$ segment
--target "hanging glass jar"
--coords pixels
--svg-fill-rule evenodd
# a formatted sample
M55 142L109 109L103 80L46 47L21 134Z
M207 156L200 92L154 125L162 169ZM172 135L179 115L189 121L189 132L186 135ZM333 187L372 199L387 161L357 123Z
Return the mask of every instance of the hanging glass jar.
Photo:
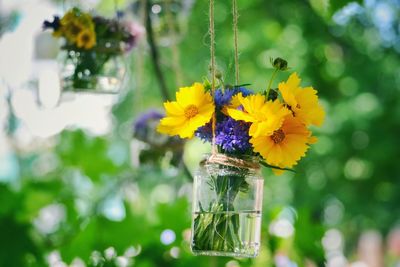
M229 256L238 257L254 257L258 255L260 245L261 219L263 191L263 179L260 170L257 158L251 157L232 158L222 154L208 155L206 160L203 161L195 176L193 192L192 227L191 249L195 255Z
M118 93L123 84L126 72L126 67L123 55L114 56L110 57L105 53L93 51L73 51L63 51L60 56L61 87L64 92L80 92L103 93L107 93L114 94Z
M90 13L84 11L77 7L73 7L61 16L55 15L51 21L45 20L42 28L51 30L54 37L59 39L61 44L59 60L60 64L60 73L63 91L102 93L118 93L121 88L124 81L126 70L124 59L135 45L140 34L134 23L127 20L123 20L121 16L113 18L108 18Z

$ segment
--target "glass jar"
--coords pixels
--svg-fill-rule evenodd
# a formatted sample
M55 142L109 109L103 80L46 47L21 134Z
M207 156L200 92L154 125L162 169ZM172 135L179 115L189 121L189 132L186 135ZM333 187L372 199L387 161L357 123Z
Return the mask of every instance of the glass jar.
M192 231L191 246L192 252L196 255L226 256L241 257L254 257L258 255L260 245L261 223L263 188L263 178L261 174L257 158L253 157L232 158L222 154L210 155L202 163L194 178L192 220Z
M115 94L119 92L123 84L126 72L126 67L122 55L115 55L111 56L106 53L101 53L97 51L62 51L59 59L60 63L61 87L64 92L84 92L110 94Z

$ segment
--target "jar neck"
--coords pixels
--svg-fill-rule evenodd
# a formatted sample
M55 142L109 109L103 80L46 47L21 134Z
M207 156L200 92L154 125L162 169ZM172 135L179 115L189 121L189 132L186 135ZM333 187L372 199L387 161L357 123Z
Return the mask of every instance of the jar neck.
M217 154L206 154L205 163L207 165L215 164L228 166L243 169L247 169L251 170L256 171L256 172L260 170L260 166L258 157L254 156L242 155L238 156L234 156L220 153L215 153Z

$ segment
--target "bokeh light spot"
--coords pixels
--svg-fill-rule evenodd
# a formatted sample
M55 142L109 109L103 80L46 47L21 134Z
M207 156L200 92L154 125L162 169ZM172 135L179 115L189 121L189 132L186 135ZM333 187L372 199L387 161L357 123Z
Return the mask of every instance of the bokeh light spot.
M174 231L169 229L166 229L161 233L160 240L162 244L167 245L171 244L175 241L176 237L176 235Z

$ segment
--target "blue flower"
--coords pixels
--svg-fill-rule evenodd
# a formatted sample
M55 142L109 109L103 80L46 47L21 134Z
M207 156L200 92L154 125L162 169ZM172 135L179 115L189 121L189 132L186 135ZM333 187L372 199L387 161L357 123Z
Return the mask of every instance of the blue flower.
M248 132L249 128L249 124L241 121L237 121L229 117L228 117L219 123L217 125L215 141L218 146L225 152L231 153L240 152L244 152L251 148L251 144L249 142L250 136L249 138Z
M60 18L57 16L53 16L53 20L52 22L45 20L43 24L43 28L44 30L47 29L53 29L54 31L58 30L61 26L60 22Z
M164 114L157 110L151 109L147 111L139 115L139 116L133 125L133 137L139 140L147 143L151 145L159 148L162 146L168 147L172 149L180 149L184 142L184 140L176 136L169 137L161 134L156 131L156 128L159 123L160 119L164 117Z
M221 87L215 91L215 95L214 100L217 107L217 108L221 108L224 106L229 104L233 96L241 92L243 96L247 96L252 94L254 93L250 90L244 87L235 87L231 88L227 88L223 91Z
M250 137L248 136L249 124L241 121L237 121L229 117L225 117L222 121L217 123L216 128L216 132L215 141L218 146L225 152L231 153L240 152L238 153L244 152L251 148L251 144L249 142ZM199 128L196 132L195 135L201 139L206 142L212 142L212 136L211 123L209 123L204 126Z
M211 122L210 122L205 125L197 129L195 133L195 136L198 137L205 142L211 142L212 140L212 129Z
M230 153L243 153L252 147L249 141L250 138L248 134L249 126L247 123L241 121L237 121L227 116L221 112L217 113L217 119L215 139L216 144L223 152ZM214 100L217 109L219 112L225 105L229 105L233 96L241 92L244 97L253 94L252 91L243 87L233 87L223 90L220 88L216 90ZM205 142L212 142L212 126L210 122L204 126L199 128L194 134Z

